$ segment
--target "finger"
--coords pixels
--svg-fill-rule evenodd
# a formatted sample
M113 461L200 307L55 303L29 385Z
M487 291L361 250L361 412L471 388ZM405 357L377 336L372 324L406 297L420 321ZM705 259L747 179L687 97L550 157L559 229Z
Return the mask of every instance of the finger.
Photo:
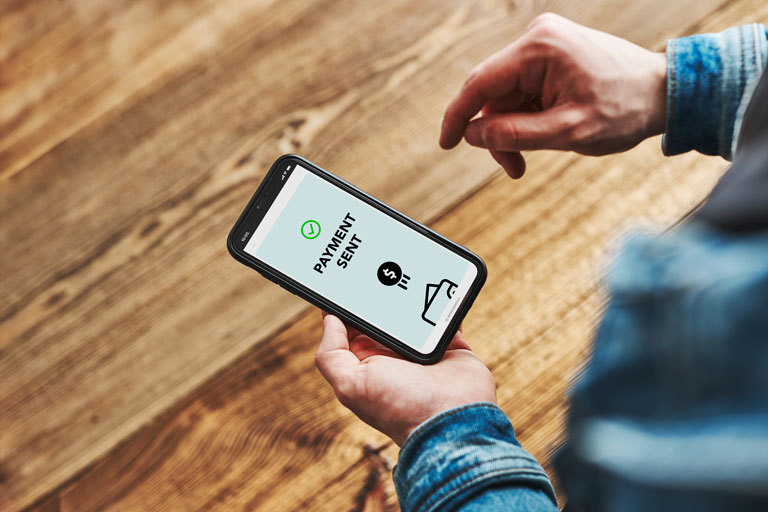
M522 150L551 149L567 149L565 134L571 125L570 120L571 116L561 109L547 109L542 112L519 112L486 116L473 120L467 127L464 135L468 143L474 146L509 152L518 152Z
M360 336L350 341L350 350L362 361L370 357L377 355L403 359L399 354L366 336Z
M347 335L349 340L352 340L360 336L361 336L361 332L357 329L353 327L348 325L345 322L345 324L347 331Z
M533 96L517 92L497 99L490 100L483 108L482 111L483 116L489 116L495 114L517 112L536 112L539 110L533 102ZM493 150L489 150L491 155L512 179L518 179L523 176L526 168L526 163L524 157L518 152L506 152Z
M349 350L349 344L346 327L338 317L325 313L323 315L323 335L317 353L322 354L329 353L338 350Z
M498 98L491 98L482 108L483 115L514 112L520 110L527 98L527 95L519 91L515 91Z
M456 350L460 349L471 350L470 346L466 341L461 330L459 330L453 338L447 349L448 350Z
M461 89L448 106L445 112L441 129L440 144L443 149L450 149L460 142L468 123L489 100L502 97L514 91L536 93L544 72L540 62L530 62L519 55L519 44L525 44L518 41L488 58L473 71L464 83Z
M345 322L344 323L344 324L347 330L347 336L349 340L353 339L361 334L359 330L349 325ZM323 310L320 310L322 315L323 320L324 318L330 314Z
M518 179L522 177L526 168L526 163L524 158L520 152L506 152L494 150L489 150L490 154L512 179Z
M519 112L538 112L542 110L540 98L530 94L524 94L520 92L514 92L502 97L489 100L481 110L482 116L497 114Z
M349 349L349 342L346 328L339 318L329 314L325 314L323 322L324 331L321 341L315 356L315 363L321 373L337 392L340 388L349 389L349 385L353 382L356 368L359 363L358 359Z

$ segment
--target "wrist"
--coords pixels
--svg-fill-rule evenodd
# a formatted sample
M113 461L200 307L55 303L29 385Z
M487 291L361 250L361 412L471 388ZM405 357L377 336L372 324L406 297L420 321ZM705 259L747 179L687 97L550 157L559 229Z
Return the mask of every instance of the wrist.
M410 438L412 433L421 429L432 422L446 415L450 415L456 411L479 406L486 407L498 408L495 396L488 396L484 398L477 398L469 400L447 401L439 408L431 410L429 413L423 415L416 421L396 429L394 429L394 435L388 435L398 446L403 447L406 441Z
M651 100L650 109L651 115L648 124L647 131L647 137L658 135L664 133L666 128L667 106L667 56L665 52L653 52L650 56L650 96Z

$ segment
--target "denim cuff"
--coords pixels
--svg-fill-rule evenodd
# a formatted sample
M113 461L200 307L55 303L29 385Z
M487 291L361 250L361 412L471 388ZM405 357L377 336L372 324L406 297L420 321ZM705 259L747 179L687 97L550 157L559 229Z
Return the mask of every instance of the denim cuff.
M766 28L761 25L753 24L732 28L718 34L701 34L670 40L667 47L668 72L667 79L667 112L666 129L662 142L662 148L665 155L673 155L695 150L708 155L718 155L731 160L736 138L734 134L740 122L740 105L747 91L749 96L765 66L766 54Z
M449 410L427 421L412 432L404 444L394 471L394 480L402 511L426 511L449 510L484 489L501 485L521 488L520 492L530 491L543 492L557 505L556 496L546 473L536 460L520 446L515 437L513 427L506 415L493 403L477 403Z

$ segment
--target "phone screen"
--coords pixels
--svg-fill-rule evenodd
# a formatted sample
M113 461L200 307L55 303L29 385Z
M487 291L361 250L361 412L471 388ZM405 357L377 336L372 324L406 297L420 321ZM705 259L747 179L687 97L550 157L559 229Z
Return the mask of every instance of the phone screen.
M293 167L283 186L246 245L244 251L421 353L428 354L434 350L458 307L469 290L479 270L474 263L298 164Z

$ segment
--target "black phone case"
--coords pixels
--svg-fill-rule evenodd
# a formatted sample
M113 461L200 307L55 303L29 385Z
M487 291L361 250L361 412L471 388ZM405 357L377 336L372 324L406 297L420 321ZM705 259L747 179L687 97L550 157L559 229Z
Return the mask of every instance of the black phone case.
M302 157L294 154L285 154L275 161L231 230L227 239L227 247L231 255L238 261L254 269L271 281L319 308L340 318L346 323L412 361L424 364L432 364L440 360L486 280L487 269L482 259L464 247L448 239L375 198L339 177ZM477 277L435 348L430 354L423 354L352 314L306 287L239 250L235 245L235 240L242 223L265 189L271 178L282 167L285 160L299 161L304 166L346 191L396 219L470 261L477 267Z

